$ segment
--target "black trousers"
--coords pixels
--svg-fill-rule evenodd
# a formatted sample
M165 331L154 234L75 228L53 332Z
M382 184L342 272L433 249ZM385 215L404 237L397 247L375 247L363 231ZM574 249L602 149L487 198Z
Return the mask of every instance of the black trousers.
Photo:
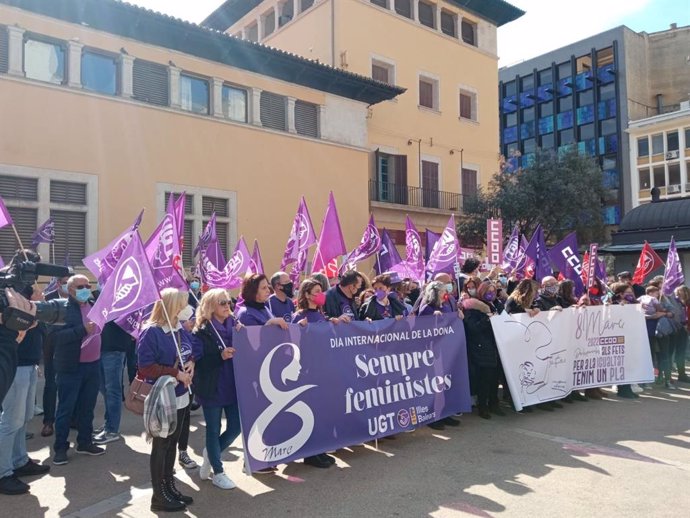
M178 423L178 428L180 428L180 433L178 443L178 448L181 452L187 450L189 440L190 428L190 413L191 409L189 404L187 410L184 416L184 420ZM190 404L193 399L194 395L190 394Z
M478 408L482 409L498 405L498 391L499 371L498 367L476 367L477 403Z
M150 462L151 479L155 491L163 480L173 476L174 465L177 452L177 446L182 428L182 424L185 418L189 413L189 405L183 409L177 410L177 427L173 434L165 438L153 438Z

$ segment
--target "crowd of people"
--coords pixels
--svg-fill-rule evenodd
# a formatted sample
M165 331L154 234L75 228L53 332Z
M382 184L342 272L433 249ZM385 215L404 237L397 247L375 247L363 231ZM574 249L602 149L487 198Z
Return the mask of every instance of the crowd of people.
M136 341L112 321L100 330L86 317L100 290L85 275L75 274L58 280L57 289L44 298L68 298L65 325L49 326L40 324L26 333L18 350L19 365L14 382L2 403L0 418L0 494L23 494L30 490L22 478L46 474L51 467L28 458L26 425L34 415L38 367L42 365L45 382L42 398L43 437L54 436L52 463L57 466L70 462L70 428L77 428L75 453L96 456L106 454L104 445L121 439L120 428L125 390L122 378L152 385L149 397L159 397L163 412L144 413L144 427L151 438L150 470L153 489L151 508L155 511L183 511L194 499L178 490L173 476L176 462L186 470L198 469L199 477L224 490L236 487L223 468L222 454L241 433L233 364L234 354L242 354L233 347L233 330L246 326L307 326L324 321L343 326L355 320L370 321L452 313L464 320L471 392L480 419L506 415L511 403L490 319L501 312L535 315L542 311L562 311L574 306L609 304L642 304L658 385L673 390L673 363L677 371L676 382L690 382L684 368L690 309L690 290L682 285L671 295L662 294L663 277L655 277L645 286L634 285L628 272L619 273L616 279L597 280L584 295L576 297L574 282L549 276L539 282L507 276L499 267L481 275L479 261L472 258L465 260L458 278L441 272L425 285L385 273L371 278L353 269L330 281L324 274L315 274L302 281L297 290L284 271L272 275L252 274L245 278L237 301L224 289L203 289L199 279L189 279L189 290L164 289ZM187 453L191 412L201 407L205 423L205 446L200 467ZM552 412L568 403L603 398L602 389L588 389L583 393L575 391L561 400L536 405L536 409ZM327 470L336 460L326 452L303 459L306 465ZM616 394L623 398L636 398L647 386L618 385ZM94 413L99 392L103 395L105 413L102 426L94 430ZM429 424L435 430L461 425L457 415ZM39 301L44 296L36 286L23 295ZM269 474L277 471L274 466L256 474ZM532 407L525 407L521 412L533 412Z

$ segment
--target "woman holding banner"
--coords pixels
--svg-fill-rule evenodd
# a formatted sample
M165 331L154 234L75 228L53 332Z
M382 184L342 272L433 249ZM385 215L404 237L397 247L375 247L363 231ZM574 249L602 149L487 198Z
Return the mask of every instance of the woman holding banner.
M615 305L636 304L637 302L632 285L625 283L620 282L612 284L611 288L613 295L610 302ZM632 385L626 384L619 384L617 387L617 394L619 398L635 399L640 397L632 390Z
M189 412L190 398L189 391L195 366L191 358L193 337L180 324L179 315L188 306L188 292L166 287L161 293L161 299L157 301L137 345L138 363L138 377L152 385L162 376L173 376L178 382L175 388L178 426L172 434L164 438L153 437L150 465L153 493L151 504L151 511L181 511L186 509L186 504L193 503L193 498L180 493L176 488L173 470L182 423ZM180 365L180 357L184 363Z
M498 396L499 374L499 357L496 342L490 320L491 316L497 312L494 303L496 296L496 287L490 282L477 282L472 277L466 281L466 286L472 282L477 286L474 296L464 300L463 305L465 312L464 324L466 337L470 371L470 382L474 393L477 397L478 416L484 419L491 419L491 413L501 416L506 415L500 407Z
M221 489L232 489L237 486L224 472L221 457L222 452L237 438L241 431L232 358L236 352L232 345L232 332L237 323L231 314L231 305L229 293L225 289L216 288L208 291L201 300L196 312L196 319L193 333L196 339L193 344L193 352L196 367L193 383L195 395L201 404L206 424L206 446L203 451L203 461L199 473L202 480L211 480L213 485ZM227 423L225 431L221 434L221 426L223 413Z

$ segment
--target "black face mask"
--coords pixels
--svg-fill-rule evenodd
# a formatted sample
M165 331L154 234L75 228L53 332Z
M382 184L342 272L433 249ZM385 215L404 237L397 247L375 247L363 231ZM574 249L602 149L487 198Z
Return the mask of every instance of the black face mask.
M286 284L281 284L282 289L284 293L288 298L292 298L294 295L294 286L292 282L290 282Z
M408 295L409 299L414 302L415 301L419 298L421 292L419 288L417 288L412 290L411 290Z

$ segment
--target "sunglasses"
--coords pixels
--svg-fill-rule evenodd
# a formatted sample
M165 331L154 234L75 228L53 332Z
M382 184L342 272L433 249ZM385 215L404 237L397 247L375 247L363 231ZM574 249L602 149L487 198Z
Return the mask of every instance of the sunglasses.
M219 301L218 304L220 306L226 306L230 305L231 302L227 300L221 300L223 301Z
M84 285L78 285L73 288L77 289L85 289L85 288L89 289L92 287L88 284Z

